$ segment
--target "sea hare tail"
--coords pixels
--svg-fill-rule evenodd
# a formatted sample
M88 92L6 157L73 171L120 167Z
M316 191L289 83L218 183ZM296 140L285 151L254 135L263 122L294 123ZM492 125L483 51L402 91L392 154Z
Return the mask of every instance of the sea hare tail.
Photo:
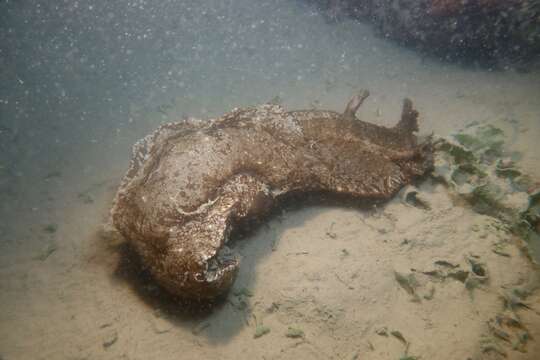
M397 125L396 124L396 129L409 133L412 133L418 131L418 111L413 108L412 100L405 98L404 100L402 112L401 119Z
M363 90L358 94L354 96L353 96L347 105L343 115L346 118L354 119L357 111L364 101L369 95L369 91L367 90Z

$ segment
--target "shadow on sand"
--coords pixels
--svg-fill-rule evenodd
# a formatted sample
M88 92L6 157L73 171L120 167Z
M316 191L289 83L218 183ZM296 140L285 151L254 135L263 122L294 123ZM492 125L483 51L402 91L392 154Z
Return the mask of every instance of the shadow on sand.
M307 221L330 208L350 208L370 212L377 208L378 203L373 201L364 201L360 204L354 200L319 194L306 197L292 196L274 208L273 212L264 218L245 226L231 234L229 245L242 259L236 280L229 292L214 301L196 301L183 299L173 296L155 282L149 271L145 269L134 249L115 230L101 236L102 246L106 246L108 252L114 254L116 260L110 263L113 267L111 276L115 282L129 286L135 295L158 317L175 326L183 328L197 336L203 336L211 343L226 343L234 337L246 326L254 327L253 312L253 303L257 298L257 294L251 294L249 289L253 289L257 278L257 264L264 258L276 250L284 231L290 228L302 228ZM287 225L280 224L287 213Z

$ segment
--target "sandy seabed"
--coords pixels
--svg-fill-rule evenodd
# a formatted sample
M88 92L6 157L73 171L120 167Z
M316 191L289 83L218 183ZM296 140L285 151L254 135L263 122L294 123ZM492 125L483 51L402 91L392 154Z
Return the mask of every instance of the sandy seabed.
M540 148L537 141L540 130L540 72L526 74L469 69L426 59L374 35L368 26L349 21L330 25L317 15L298 18L302 10L291 5L291 15L280 20L293 29L287 41L297 45L298 59L309 57L308 52L320 51L314 72L300 72L306 65L285 61L271 78L248 57L227 71L209 63L204 70L215 78L199 80L190 96L149 91L147 103L131 103L127 119L84 123L75 135L73 128L41 128L36 136L21 127L19 142L12 146L36 146L34 139L57 139L54 160L36 150L27 162L13 158L22 170L1 183L11 190L2 194L0 234L0 359L399 359L407 356L425 359L536 359L540 351L540 291L527 297L528 306L509 312L503 296L514 289L534 289L539 283L538 270L520 250L518 241L502 230L497 219L475 213L454 200L443 185L428 179L418 187L431 206L429 211L404 204L399 197L380 207L367 209L313 206L285 211L234 245L243 257L239 276L226 300L211 311L193 313L163 294L139 268L122 243L102 231L116 187L128 165L131 144L161 123L186 116L207 117L223 113L234 107L260 103L279 97L287 109L319 107L341 111L350 95L365 87L372 93L358 114L361 119L391 126L398 119L403 96L411 97L420 112L420 133L445 136L473 121L491 123L504 129L511 149L523 155L518 165L533 177L540 178ZM508 330L509 340L495 330L497 320L517 316L530 335L525 348L516 343L523 329L515 327ZM472 262L482 264L478 286L472 289L450 273L471 272ZM494 245L503 243L507 257L493 252ZM445 276L433 277L435 271Z

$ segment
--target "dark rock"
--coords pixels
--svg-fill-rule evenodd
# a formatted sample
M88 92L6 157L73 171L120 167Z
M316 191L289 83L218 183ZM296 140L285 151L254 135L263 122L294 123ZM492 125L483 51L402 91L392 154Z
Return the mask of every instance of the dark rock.
M330 18L335 19L335 13L346 14L372 22L379 30L381 35L418 48L427 53L431 53L448 59L464 61L468 59L502 67L511 66L519 71L527 69L529 64L540 56L540 0L367 0L312 0L322 5Z
M158 283L172 293L185 298L210 299L226 292L234 280L239 263L227 245L231 232L251 220L263 218L277 202L291 195L325 193L351 199L389 199L402 187L432 168L432 149L430 141L419 145L413 132L417 131L417 113L410 100L405 99L401 121L391 129L358 120L354 114L369 93L365 91L351 100L343 114L331 111L286 111L278 105L263 105L255 108L237 109L219 118L206 121L190 119L164 125L134 145L132 162L116 196L112 211L113 224L133 246Z

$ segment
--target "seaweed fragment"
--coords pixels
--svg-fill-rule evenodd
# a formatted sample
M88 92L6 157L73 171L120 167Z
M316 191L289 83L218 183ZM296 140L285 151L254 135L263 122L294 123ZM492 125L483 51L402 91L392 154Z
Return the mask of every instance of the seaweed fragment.
M459 281L463 283L465 283L468 277L469 277L469 273L468 271L459 269L459 270L448 272L447 277L452 278Z
M47 232L45 233L54 234L58 229L58 225L55 223L51 223L44 226L43 227L43 231Z
M406 203L418 208L425 210L430 210L431 206L427 200L421 195L420 195L418 191L408 191L405 196L404 199Z
M483 278L487 278L487 271L485 268L483 264L477 261L473 258L468 258L472 271L477 277Z
M410 342L405 342L405 350L403 354L400 358L400 360L418 360L421 358L416 356L410 355L409 354Z
M246 287L242 287L233 290L233 295L237 296L238 297L242 296L247 297L253 297L253 292Z
M520 237L526 241L532 241L540 218L540 205L533 189L539 185L515 165L515 161L519 158L519 153L507 152L505 148L504 133L501 129L489 124L473 124L447 138L440 138L435 142L436 152L434 176L443 182L459 196L468 202L476 212L490 216L500 220L506 225L510 232ZM534 249L526 247L524 249L530 256L540 262L540 253L535 255L531 253ZM494 252L501 256L509 256L506 252L495 248Z
M203 321L198 324L192 329L192 333L195 335L197 335L199 334L209 327L210 327L211 323L207 321Z
M517 337L512 344L513 349L520 352L525 353L526 351L526 346L531 337L530 338L530 334L526 331L522 331L518 333Z
M255 331L253 337L256 339L261 337L269 333L270 333L271 329L265 325L259 324L257 325L256 326Z
M507 357L507 353L497 344L491 340L484 340L481 344L481 351L484 353L494 353L504 357Z
M299 328L293 327L288 327L287 331L285 335L286 337L291 338L304 338L305 334L303 330Z
M453 269L458 268L459 266L458 264L454 264L448 261L444 260L438 260L433 263L436 265L437 265L450 268Z
M408 344L408 343L400 331L396 330L393 330L389 333L404 344Z
M118 339L118 335L116 331L114 331L106 337L102 344L103 348L106 349L110 347L116 343Z
M270 333L271 329L263 324L261 320L260 323L255 315L256 314L251 315L253 316L255 323L255 331L253 337L255 339L259 338L269 333Z
M62 176L62 172L58 170L53 170L45 175L44 179L47 180L54 178L58 178Z
M326 231L326 235L332 239L333 239L337 238L337 234L333 231L333 227L335 224L333 221L330 225L329 229Z
M58 246L53 242L51 242L44 247L39 254L34 257L35 260L45 261L48 257L58 250Z
M411 273L406 275L400 273L396 271L394 271L395 278L398 283L408 294L412 296L412 301L419 302L420 298L416 292L416 288L418 287L418 283L415 275Z
M501 328L497 326L491 321L487 323L490 330L493 334L495 336L498 338L508 342L511 342L511 338L509 334L505 331L501 329Z
M428 300L432 300L434 297L436 290L434 286L431 286L428 293L423 296L424 299Z
M517 309L522 308L529 310L534 310L530 305L525 302L527 295L526 293L522 293L519 289L515 289L503 292L501 296L502 299L506 308L513 311Z
M508 252L504 251L501 245L500 244L496 244L492 250L492 252L500 256L505 257L511 257L511 256Z
M278 105L282 105L283 103L283 99L280 95L276 95L273 97L268 102L269 104Z
M90 204L94 202L94 200L92 196L88 193L86 192L82 192L78 194L77 197L79 199L85 204Z
M496 164L495 171L496 175L502 178L515 179L521 176L522 172L518 169L516 168L514 163L510 160L506 159L499 159Z
M530 339L530 335L527 329L526 329L517 315L513 310L506 310L504 314L497 315L494 319L492 318L487 322L488 328L493 337L500 340L504 343L511 345L514 350L521 352L526 352L526 345Z

